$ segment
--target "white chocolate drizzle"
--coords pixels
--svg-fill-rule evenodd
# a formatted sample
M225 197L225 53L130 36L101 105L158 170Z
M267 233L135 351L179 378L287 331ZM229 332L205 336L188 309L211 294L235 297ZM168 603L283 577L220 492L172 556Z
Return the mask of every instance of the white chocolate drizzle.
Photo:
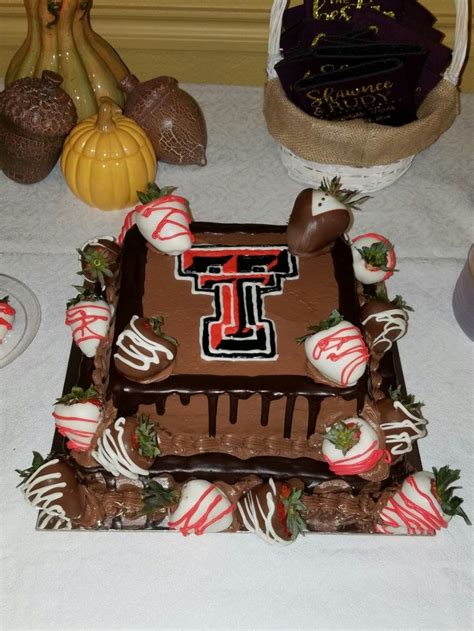
M279 543L287 546L292 541L281 538L274 529L272 522L276 509L276 504L275 500L277 493L275 483L271 477L268 482L271 489L266 495L266 499L268 510L266 515L258 499L254 499L250 491L238 504L238 508L244 525L247 530L256 534L268 543L271 544ZM263 519L264 525L263 529L259 523L259 515ZM241 502L245 505L242 507Z
M114 354L114 358L134 369L145 372L149 370L151 365L160 365L159 352L164 353L167 359L171 361L174 357L173 352L162 344L156 341L150 340L141 334L135 326L135 321L139 318L135 314L132 318L129 324L130 328L121 332L117 340L117 345L121 351ZM127 338L131 342L128 348L124 343ZM148 354L143 353L144 349Z
M66 521L70 521L61 505L56 503L59 499L63 497L63 492L58 489L66 488L66 482L60 480L62 476L60 472L47 473L43 475L40 474L50 466L58 463L59 459L55 459L42 464L24 484L22 489L25 497L34 507L52 516L57 516ZM49 485L38 488L45 480L57 479L58 483L50 483Z
M408 417L404 420L385 423L380 424L380 428L385 432L392 430L398 430L393 434L387 434L384 441L388 444L396 444L390 450L393 455L402 455L409 452L413 449L413 443L417 440L426 436L427 432L426 428L427 420L422 417L418 417L409 412L403 404L399 401L393 401L393 407L402 411ZM413 435L405 431L399 431L404 428L412 430Z
M127 452L123 439L125 418L121 417L115 421L114 426L117 433L116 440L112 435L111 428L106 429L98 441L97 445L97 449L92 452L94 459L113 475L118 476L121 474L130 479L138 479L139 475L148 475L148 471L140 467L132 460Z
M72 523L68 520L66 520L56 515L52 515L44 511L40 511L37 524L37 529L42 530L72 530Z
M372 347L374 348L380 344L385 344L386 346L384 353L391 349L393 342L399 339L405 335L407 330L407 313L402 309L392 309L389 310L370 315L361 323L365 326L370 320L374 319L378 324L383 323L383 330L372 342ZM398 332L393 340L389 339L388 335L396 330Z

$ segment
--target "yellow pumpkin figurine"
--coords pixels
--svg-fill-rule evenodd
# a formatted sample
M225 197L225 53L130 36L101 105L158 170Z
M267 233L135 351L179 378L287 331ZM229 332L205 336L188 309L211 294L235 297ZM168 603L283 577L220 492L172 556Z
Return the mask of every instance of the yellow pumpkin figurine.
M122 209L137 203L137 191L146 190L148 182L154 181L157 167L155 153L150 141L143 130L131 119L123 115L119 106L109 97L100 98L98 114L81 121L71 132L65 142L61 158L61 166L62 172L72 192L88 205L104 210Z

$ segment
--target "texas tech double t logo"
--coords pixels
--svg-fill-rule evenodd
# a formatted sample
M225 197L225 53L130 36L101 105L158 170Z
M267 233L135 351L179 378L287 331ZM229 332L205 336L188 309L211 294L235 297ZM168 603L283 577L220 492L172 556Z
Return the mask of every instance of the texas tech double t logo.
M282 292L284 280L298 277L297 259L290 254L286 246L231 246L199 245L194 247L177 257L176 277L189 279L193 284L193 293L206 293L213 294L214 314L202 317L200 324L200 338L203 358L209 360L245 360L254 359L271 360L277 358L277 347L275 326L272 320L265 317L264 298L266 294L277 294Z

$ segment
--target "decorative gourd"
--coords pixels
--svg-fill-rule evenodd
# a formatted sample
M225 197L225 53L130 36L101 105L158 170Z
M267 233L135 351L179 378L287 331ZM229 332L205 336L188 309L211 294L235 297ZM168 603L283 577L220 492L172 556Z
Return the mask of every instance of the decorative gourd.
M93 31L90 22L90 13L92 6L92 0L24 0L28 24L27 37L10 62L5 81L6 85L19 78L26 77L40 77L43 70L49 70L59 73L63 78L62 88L73 98L79 121L97 112L99 99L103 96L109 96L122 107L124 103L123 96L117 85L129 72L127 68L113 48L102 38Z
M152 145L145 133L135 122L123 115L118 105L109 97L101 97L98 115L92 116L79 123L67 137L61 158L61 166L62 172L72 192L88 205L105 210L121 209L137 203L137 190L145 190L148 182L154 181L156 172L156 159Z

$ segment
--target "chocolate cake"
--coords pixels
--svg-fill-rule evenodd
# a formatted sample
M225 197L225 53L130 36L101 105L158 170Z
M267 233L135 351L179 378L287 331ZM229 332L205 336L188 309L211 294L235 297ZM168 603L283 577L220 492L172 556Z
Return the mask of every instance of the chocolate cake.
M288 543L307 531L432 534L462 509L451 506L451 484L460 474L445 467L431 474L422 472L416 441L427 433L420 403L406 393L396 343L405 332L408 319L403 300L396 303L380 296L384 284L364 285L355 279L353 262L365 256L370 274L386 273L388 239L375 234L375 257L370 245L354 253L355 244L370 242L372 232L350 241L344 234L348 223L340 202L333 204L344 224L334 233L337 220L325 221L338 187L324 188L324 195L299 195L290 224L293 238L300 200L323 207L309 213L319 219L310 229L319 246L299 257L287 242L287 225L191 223L186 201L169 190L145 201L128 216L119 240L121 250L102 237L87 244L86 288L69 305L67 322L73 321L74 339L63 396L55 404L56 433L50 458L37 460L24 474L24 494L40 511L38 527L48 529L178 529L182 534L250 530L270 543ZM402 314L402 330L393 332L393 307ZM154 229L142 226L152 217L158 221ZM388 344L380 344L387 321ZM295 243L309 242L304 235L296 235ZM360 309L371 326L365 331ZM373 329L372 314L377 314L377 328Z

